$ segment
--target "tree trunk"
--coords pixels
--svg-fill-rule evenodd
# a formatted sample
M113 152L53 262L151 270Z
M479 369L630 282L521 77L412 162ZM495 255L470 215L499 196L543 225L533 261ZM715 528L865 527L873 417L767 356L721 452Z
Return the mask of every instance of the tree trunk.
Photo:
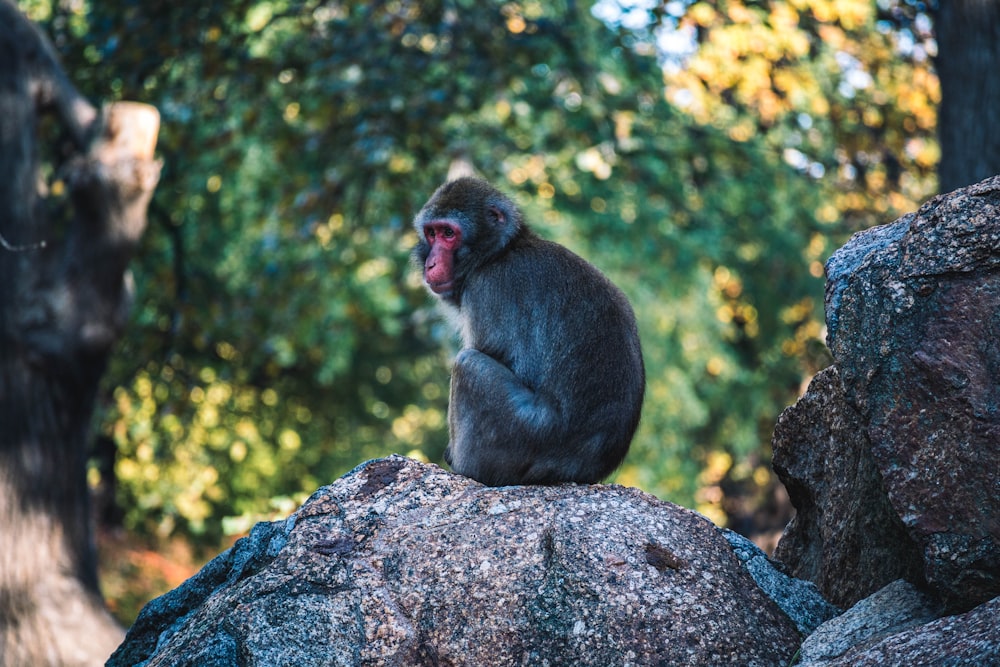
M935 62L940 81L942 97L939 109L938 124L941 158L938 169L940 192L948 192L1000 173L1000 125L995 121L1000 105L1000 0L942 0L935 15L935 29L938 46L938 55Z
M112 345L124 327L129 299L127 265L146 226L146 210L161 168L152 158L159 120L154 108L119 102L101 113L77 92L62 71L46 38L7 0L0 0L0 665L102 665L123 635L106 610L99 592L86 477L86 451L96 391ZM53 112L56 126L68 136L68 156L56 172L68 191L72 216L58 223L40 173L39 118ZM58 140L53 138L44 143L50 153L58 153Z

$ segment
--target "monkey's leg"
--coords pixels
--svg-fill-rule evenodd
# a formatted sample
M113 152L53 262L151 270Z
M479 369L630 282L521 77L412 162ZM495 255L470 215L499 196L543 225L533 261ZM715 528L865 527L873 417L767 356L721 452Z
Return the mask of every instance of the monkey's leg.
M550 455L561 431L558 412L550 401L524 384L511 370L491 357L476 350L466 349L457 356L452 373L449 418L451 434L448 457L455 471L490 485L518 484L545 480L550 475L539 470L547 467L546 458Z

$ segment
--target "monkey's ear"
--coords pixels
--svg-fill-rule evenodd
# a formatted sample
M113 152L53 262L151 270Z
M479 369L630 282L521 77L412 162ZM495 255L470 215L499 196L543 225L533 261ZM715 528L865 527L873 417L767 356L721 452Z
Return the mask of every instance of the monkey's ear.
M506 221L506 216L502 210L495 206L490 206L487 210L487 214L491 222L496 225L499 226L503 225Z

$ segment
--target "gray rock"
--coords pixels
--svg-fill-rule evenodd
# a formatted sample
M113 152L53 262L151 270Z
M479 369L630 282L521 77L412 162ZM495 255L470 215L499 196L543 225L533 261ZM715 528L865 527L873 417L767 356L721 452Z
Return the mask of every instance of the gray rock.
M295 521L291 520L257 524L247 537L240 540L231 548L212 560L194 576L179 587L150 602L143 608L122 644L107 664L144 665L163 639L171 636L182 629L189 618L217 589L227 587L252 576L274 559L286 542ZM222 656L234 656L235 647L225 636L214 638L215 644L204 647L204 657L193 653L191 664L211 666L236 663L220 661Z
M850 648L840 656L828 659L805 660L796 663L797 667L990 667L1000 665L1000 624L996 623L1000 615L1000 597L963 614L945 617L889 634L873 635L872 639ZM906 611L914 614L913 621L922 613L918 602L916 607L910 607L900 614L887 607L884 618L877 615L868 618L874 622L895 618L904 621ZM855 631L862 631L864 627L855 627Z
M836 366L831 366L815 376L804 396L779 416L772 440L772 465L785 486L796 511L775 551L775 558L785 564L793 576L815 582L828 600L845 609L896 579L923 581L923 556L910 537L887 497L861 416L845 399Z
M797 407L776 431L776 467L800 513L777 553L795 575L812 578L837 605L859 599L896 577L927 583L952 612L965 611L1000 594L1000 363L1000 176L933 199L916 212L887 227L859 233L828 261L827 308L828 342L834 357L839 389L829 374L802 408ZM882 551L884 564L868 569ZM899 540L898 520L907 537Z
M761 590L793 621L802 636L807 636L823 623L839 614L840 610L826 600L813 582L793 578L780 571L764 552L748 539L730 530L721 530L724 536Z
M288 522L263 525L177 590L148 604L108 665L462 665L646 665L650 664L785 665L800 644L795 626L755 584L718 530L704 517L636 490L613 485L490 488L438 468L396 456L367 463L313 495Z
M825 299L826 319L829 336L834 336L839 329L839 315L842 295L853 275L867 268L870 261L877 261L882 251L893 246L908 232L914 216L910 214L891 224L874 227L857 233L828 260L825 267L826 279L826 295Z
M936 619L940 614L940 605L905 581L899 579L860 602L843 614L822 624L802 645L799 653L800 667L845 655L850 649L872 645L889 636Z

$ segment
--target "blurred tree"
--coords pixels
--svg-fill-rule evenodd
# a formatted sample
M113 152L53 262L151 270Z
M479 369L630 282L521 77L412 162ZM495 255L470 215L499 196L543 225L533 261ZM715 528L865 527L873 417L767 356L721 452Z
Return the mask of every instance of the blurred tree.
M123 636L104 607L98 587L86 481L86 454L95 394L112 345L125 324L130 297L126 267L144 229L146 208L158 178L159 165L152 160L158 121L156 110L123 104L112 105L103 116L76 91L63 72L46 38L7 0L0 0L0 665L101 665Z
M941 193L974 183L1000 172L1000 129L995 119L996 109L1000 108L1000 80L997 76L997 69L1000 64L1000 3L990 0L939 0L934 18L938 49L935 64L941 79L942 92L938 128L941 147L941 157L938 169Z
M763 206L764 182L745 181L745 198L723 211L723 219L758 209L762 217L775 218L770 236L759 225L744 238L746 244L768 242L755 256L742 251L718 259L717 275L731 277L734 287L727 293L730 312L778 317L777 325L761 331L756 353L744 356L741 368L757 370L747 385L749 396L758 396L762 387L789 387L775 382L791 357L801 361L800 380L828 362L822 340L822 294L809 288L804 266L815 279L823 276L823 259L853 231L884 222L912 209L934 193L937 145L934 139L937 80L929 66L934 47L929 17L924 9L860 0L794 0L643 3L602 0L595 5L595 13L633 35L638 48L657 53L664 70L667 99L701 128L712 128L730 139L729 150L744 145L758 152L757 165L778 160L803 177L780 182L781 193L802 198ZM776 412L777 400L761 407L763 425L753 446L741 450L730 443L713 444L703 470L701 496L717 498L732 527L749 532L755 515L777 484L767 467L767 440ZM760 261L799 261L783 275L761 270ZM723 241L739 239L739 226L724 228ZM713 424L735 415L732 410L714 416ZM754 334L756 321L743 330ZM774 245L779 238L789 246Z
M810 176L824 193L817 218L830 226L835 243L846 233L887 222L913 209L934 192L938 150L934 135L939 87L930 63L935 47L928 14L900 3L859 0L774 0L764 3L724 0L714 3L668 3L677 14L664 13L660 19L664 34L688 36L695 50L680 53L684 66L667 62L668 97L700 121L724 128L737 142L758 136L791 166Z

